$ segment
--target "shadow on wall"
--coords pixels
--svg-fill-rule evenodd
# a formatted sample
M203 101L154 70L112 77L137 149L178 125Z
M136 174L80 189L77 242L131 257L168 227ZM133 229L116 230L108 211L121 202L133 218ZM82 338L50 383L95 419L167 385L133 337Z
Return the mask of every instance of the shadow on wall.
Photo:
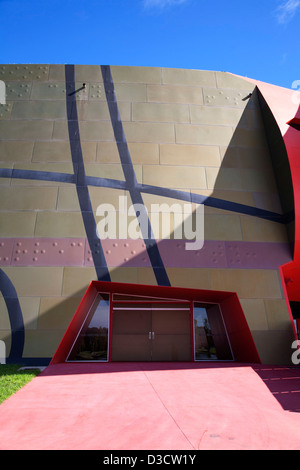
M225 152L221 168L214 185L214 191L222 189L248 192L253 199L252 203L255 208L277 213L286 213L293 210L293 197L290 172L287 155L280 132L272 114L266 115L265 102L257 87L249 98L240 120L237 125L230 143ZM226 177L230 169L237 169L233 174L234 181ZM240 193L239 197L244 196ZM283 170L285 174L283 179Z
M273 116L260 92L256 88L251 97L247 96L248 102L238 123L228 147L224 149L220 168L206 167L210 195L204 196L192 193L190 201L185 202L204 204L204 250L190 252L197 257L198 267L210 267L243 268L243 260L246 268L253 267L259 269L277 268L283 264L291 261L294 243L294 206L293 187L288 157L280 131ZM231 260L228 255L225 263L205 265L206 259L204 252L208 247L210 241L231 242L244 242L238 246L237 251ZM250 249L247 243L260 243L260 255L251 263L250 259L246 260L246 251ZM197 219L194 211L188 224L195 232ZM282 244L276 247L277 253L274 252L272 243ZM183 224L178 231L184 234ZM176 239L173 231L169 238ZM164 240L158 243L163 248ZM173 253L174 264L177 257ZM184 253L189 256L189 252Z
M284 218L283 220L285 224L290 244L293 252L295 247L295 210L294 189L291 171L291 163L287 153L285 142L286 142L286 136L283 137L275 119L270 109L262 95L257 88L257 94L262 116L273 168L276 183Z
M252 334L263 363L291 364L291 343L295 339L287 304L273 293L283 291L280 282L279 267L293 259L294 237L294 199L290 165L283 139L277 124L261 93L256 87L249 100L228 147L225 152L221 166L216 178L212 196L245 204L244 212L233 211L226 222L226 236L242 242L234 253L227 258L228 268L240 268L239 288L246 293L245 299L260 298L266 307L267 327L260 327L266 319L258 317L263 313L250 311L253 321ZM269 312L266 304L268 297L275 298L275 303L269 305ZM210 229L207 215L205 216L206 234ZM249 274L248 268L256 269L255 278ZM267 277L269 273L271 268L276 276ZM256 214L250 210L255 207ZM224 278L224 286L228 285Z
M232 219L224 217L224 223L220 217L219 227L224 240L231 240L247 242L293 242L294 234L293 229L294 209L293 188L290 169L287 154L283 140L276 122L257 87L253 92L234 131L233 137L225 150L220 169L216 173L214 168L207 168L208 173L211 177L212 192L210 196L205 202L205 240L209 240L211 232L215 234L217 217L210 218L210 214L231 216ZM214 209L217 205L215 199L219 201L219 207L223 212ZM286 262L285 256L282 262Z
M88 287L88 283L87 285L69 297L63 298L49 298L43 299L40 312L36 321L32 321L26 322L24 319L25 337L25 341L23 355L22 357L10 357L11 341L11 331L9 330L6 335L4 333L1 339L5 342L6 348L7 363L42 366L48 365L78 307L83 295Z

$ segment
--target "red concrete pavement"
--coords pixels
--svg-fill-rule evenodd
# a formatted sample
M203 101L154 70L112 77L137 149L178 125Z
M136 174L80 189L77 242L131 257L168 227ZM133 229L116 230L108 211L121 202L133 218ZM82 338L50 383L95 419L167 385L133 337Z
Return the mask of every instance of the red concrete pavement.
M42 373L14 395L0 405L0 449L5 450L75 450L97 449L112 450L164 450L233 449L237 450L256 449L300 449L300 413L295 410L300 410L300 370L281 367L227 363L68 363L48 366ZM279 402L279 397L285 397L285 401Z

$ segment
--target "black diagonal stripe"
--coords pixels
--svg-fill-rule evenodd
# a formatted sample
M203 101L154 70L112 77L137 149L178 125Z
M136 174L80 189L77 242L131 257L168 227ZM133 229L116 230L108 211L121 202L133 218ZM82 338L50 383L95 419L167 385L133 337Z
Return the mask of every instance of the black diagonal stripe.
M70 146L74 170L74 174L77 174L76 183L76 188L86 233L93 259L94 264L96 271L98 280L111 281L110 276L103 250L101 242L97 235L96 228L96 224L89 195L88 187L86 181L86 177L82 152L77 111L76 100L75 75L74 65L65 65L66 90L69 90L66 94L66 99L68 126Z
M140 212L137 216L147 221L146 233L143 233L145 228L141 226L141 230L145 245L158 285L170 286L170 282L165 268L155 239L153 233L150 222L137 181L132 162L126 139L121 118L119 112L110 66L101 66L102 75L103 79L106 97L115 138L123 171L132 202L134 206L138 207Z
M282 214L251 206L209 196L177 190L151 185L137 184L136 188L139 189L140 193L144 193L162 196L189 202L192 202L229 211L248 215L264 219L283 224L287 224L295 219L294 214L294 210L288 213ZM76 184L77 175L77 171L73 174L35 170L12 169L0 168L0 178L30 179L34 180L70 183ZM121 181L113 179L93 176L85 176L86 184L90 186L129 190L129 184L125 181Z
M8 358L8 362L12 363L16 363L21 362L24 346L25 338L25 334L23 316L18 297L16 290L8 276L0 268L0 290L2 294L7 307L11 328L11 346L10 353Z

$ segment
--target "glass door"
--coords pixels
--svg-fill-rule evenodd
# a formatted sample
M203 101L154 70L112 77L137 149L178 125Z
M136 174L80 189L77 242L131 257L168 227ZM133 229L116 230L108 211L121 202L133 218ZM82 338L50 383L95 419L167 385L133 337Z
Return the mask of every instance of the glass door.
M195 303L193 316L194 322L194 356L196 361L206 360L233 360L233 356L223 320L218 304L211 304L204 305L199 303Z
M67 361L108 361L109 324L109 294L99 294L96 298L90 310L87 315L85 320L73 346L69 354Z

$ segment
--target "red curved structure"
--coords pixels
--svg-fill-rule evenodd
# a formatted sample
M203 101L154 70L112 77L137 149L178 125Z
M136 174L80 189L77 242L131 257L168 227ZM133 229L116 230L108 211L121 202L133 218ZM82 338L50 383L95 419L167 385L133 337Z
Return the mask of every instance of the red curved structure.
M280 267L281 275L283 283L283 288L285 293L288 306L290 302L300 302L300 132L300 93L292 89L288 89L251 79L246 79L252 83L255 83L263 96L275 119L283 139L287 154L290 167L293 188L295 224L293 239L294 248L293 261L286 264ZM293 320L292 313L290 313L292 321Z

